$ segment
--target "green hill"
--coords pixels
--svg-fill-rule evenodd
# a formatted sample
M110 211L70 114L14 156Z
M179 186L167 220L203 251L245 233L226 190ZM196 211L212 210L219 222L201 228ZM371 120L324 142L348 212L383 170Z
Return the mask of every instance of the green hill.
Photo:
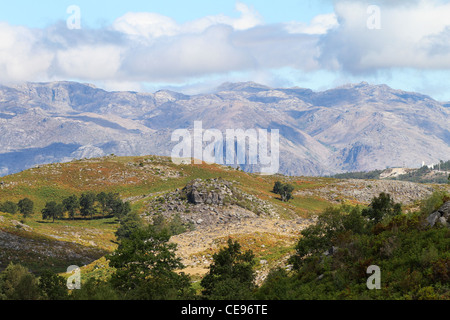
M61 203L72 194L78 197L87 193L117 194L124 203L128 202L132 213L139 215L143 224L164 225L173 231L170 242L177 244L177 254L194 283L194 288L199 289L199 281L206 273L216 254L231 238L239 242L243 250L251 250L254 254L257 286L263 284L270 272L280 267L285 268L289 265L289 258L295 254L303 231L316 224L330 207L338 208L342 205L366 207L374 196L381 192L389 192L397 202L402 202L403 213L419 213L422 200L439 191L443 194L450 191L447 185L417 184L398 181L365 180L360 183L351 180L319 177L292 177L279 175L267 176L248 173L229 167L212 164L195 165L191 164L175 165L170 158L153 156L133 157L108 157L45 165L1 178L0 183L0 204L7 202L18 203L21 199L28 198L34 202L33 214L25 218L22 214L0 212L0 270L4 269L11 263L19 263L38 275L47 270L65 275L68 266L75 265L82 267L83 282L92 277L108 278L112 271L105 256L114 252L118 246L116 234L122 218L111 214L103 214L98 199L91 217L78 215L71 219L67 212L53 221L43 219L42 210L50 202ZM285 201L272 191L276 181L293 186L293 199ZM363 237L372 237L369 230ZM299 291L299 296L308 296ZM310 294L314 298L322 295ZM267 290L270 282L263 287Z

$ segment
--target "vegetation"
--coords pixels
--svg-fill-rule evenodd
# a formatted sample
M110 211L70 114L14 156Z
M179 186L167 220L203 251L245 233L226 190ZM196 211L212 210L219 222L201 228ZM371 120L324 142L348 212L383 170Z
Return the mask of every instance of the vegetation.
M105 217L114 216L120 220L127 215L131 211L131 207L128 202L124 202L120 199L118 194L102 192L98 194L92 192L82 193L79 199L76 195L72 195L62 200L62 203L57 203L54 201L47 202L42 212L42 217L44 220L51 219L62 219L66 212L70 220L78 216L93 219L95 215Z
M407 173L389 179L404 181L408 181L420 183L439 183L441 184L450 183L450 176L442 173L446 171L450 171L450 160L444 162L442 159L439 163L429 167L428 166L424 166L415 170L411 170ZM362 172L349 172L345 173L337 174L331 177L338 179L380 179L380 175L385 170L372 170L374 171Z
M430 212L431 206L425 205L426 210L413 214L391 214L392 205L391 201L382 201L384 207L374 215L375 219L363 215L364 208L343 206L333 209L329 209L320 216L317 224L304 230L296 248L296 254L290 259L295 269L291 272L281 269L272 270L265 282L256 293L258 299L446 299L450 299L449 273L450 269L450 229L443 227L433 228L425 227L424 219ZM368 277L367 270L370 265L378 265L381 270L381 290L368 290L366 283ZM388 199L381 196L372 200L370 208L377 208L381 199ZM435 194L431 198L438 198Z
M0 275L0 299L56 300L177 299L413 299L450 299L449 277L450 263L450 233L448 228L438 226L431 228L425 226L425 218L450 198L445 192L437 192L420 204L420 211L408 213L387 194L380 194L367 206L345 204L331 207L325 200L298 196L291 200L288 194L282 196L283 185L289 185L296 189L306 190L320 187L335 180L327 178L297 180L275 176L263 177L209 165L174 167L163 159L136 157L98 163L80 161L51 167L57 174L28 171L4 178L6 187L0 189L0 195L6 206L1 206L0 229L14 236L46 247L81 248L76 254L83 254L91 247L104 251L90 261L97 260L92 265L86 266L81 290L66 290L66 280L56 272L63 272L60 267L75 264L65 258L34 255L34 249L20 251L21 256L14 256L13 263L3 266ZM177 247L170 240L172 236L191 230L191 226L183 223L180 216L173 216L167 219L161 214L151 214L152 225L139 218L145 211L145 202L177 188L181 188L194 178L208 179L218 176L235 182L245 191L281 208L292 216L310 217L317 214L317 222L303 230L298 240L282 247L275 239L271 248L262 248L261 236L252 235L256 246L249 250L245 237L237 236L227 240L212 257L212 262L206 275L201 278L192 278L181 272L184 267L177 255ZM279 264L271 270L262 284L255 279L260 259L279 261L290 255L289 267ZM368 276L367 267L377 265L381 270L381 290L369 290L366 285ZM28 230L22 230L26 226L6 223L16 219L18 212L27 217ZM7 261L12 252L6 246L0 253L1 262ZM114 182L102 180L105 176L111 177ZM54 223L43 223L43 216ZM282 200L274 197L272 191L280 195ZM49 237L58 234L59 240ZM156 168L160 172L155 179Z
M374 171L364 172L349 172L333 175L333 178L340 179L380 179L380 174L384 171L382 170L372 170Z
M6 212L12 214L16 214L18 210L18 205L15 203L11 201L6 201L0 205L0 211Z
M255 287L254 281L255 277L253 268L255 264L253 251L242 252L240 244L229 239L227 247L221 250L213 256L213 262L210 266L208 272L201 281L201 285L204 289L202 292L202 296L207 299L216 300L247 300L252 298L253 291Z
M281 196L281 200L285 202L287 202L293 198L292 192L294 191L294 186L290 184L286 183L284 183L284 184L279 181L276 181L272 190L273 193L278 194Z
M165 230L158 232L151 226L144 229L139 229L132 233L130 237L122 240L116 252L108 257L110 260L110 266L116 269L111 279L112 286L126 298L136 300L168 300L188 298L193 292L191 288L189 278L183 273L174 272L183 268L180 259L176 257L175 251L176 247L174 244L168 243L170 236Z
M108 257L112 275L106 279L91 278L84 283L81 290L68 291L61 289L65 283L60 276L46 272L37 278L22 266L11 264L0 274L0 299L79 299L88 300L143 299L158 300L190 299L227 300L268 299L272 300L325 299L450 299L450 230L445 227L426 227L423 220L440 203L450 197L444 193L435 193L428 199L424 200L420 212L407 214L397 211L398 207L386 194L375 197L368 208L344 205L327 209L319 217L317 223L303 230L290 261L293 267L291 272L284 268L274 268L260 287L255 286L255 255L249 250L243 252L239 242L228 238L227 245L214 255L208 272L200 282L201 292L196 295L189 276L179 271L184 267L176 254L176 245L169 242L170 234L167 228L154 225L138 228L127 237L122 239L116 251ZM381 288L370 290L367 286L368 266L377 265L381 271Z
M33 214L34 206L34 202L28 198L23 198L25 199L20 200L17 205L20 212L23 216L25 218L29 217Z

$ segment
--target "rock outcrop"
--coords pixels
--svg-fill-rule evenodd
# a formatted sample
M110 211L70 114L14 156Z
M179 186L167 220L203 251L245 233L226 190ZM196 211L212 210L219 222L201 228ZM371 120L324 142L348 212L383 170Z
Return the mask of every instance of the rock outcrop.
M146 218L151 220L154 215L161 214L169 220L178 214L185 223L193 224L197 226L216 225L232 223L240 221L247 218L266 217L278 217L276 209L270 204L252 195L245 193L236 186L239 183L220 179L197 179L190 182L182 189L178 189L155 198L147 203Z
M432 227L439 223L440 224L447 227L450 227L450 199L449 201L445 202L438 210L432 213L427 217L426 222L427 220L427 225Z

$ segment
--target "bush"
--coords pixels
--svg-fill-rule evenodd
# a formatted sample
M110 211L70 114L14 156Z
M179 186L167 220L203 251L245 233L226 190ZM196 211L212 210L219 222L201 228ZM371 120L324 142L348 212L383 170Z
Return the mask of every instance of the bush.
M26 268L18 264L11 263L4 271L0 273L0 300L37 300L41 298L37 280Z
M11 201L6 201L0 205L0 211L7 213L14 214L16 214L18 210L18 208L17 204Z
M228 246L220 250L218 253L213 255L213 261L209 268L209 272L204 277L200 283L203 288L202 295L207 298L213 300L247 300L252 298L253 289L255 288L254 280L255 276L253 269L255 264L253 252L249 250L244 253L241 251L241 247L239 243L228 239Z

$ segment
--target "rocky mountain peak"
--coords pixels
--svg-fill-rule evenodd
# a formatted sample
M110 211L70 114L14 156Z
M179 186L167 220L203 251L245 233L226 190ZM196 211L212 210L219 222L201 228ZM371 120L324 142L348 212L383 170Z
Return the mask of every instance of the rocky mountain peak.
M278 129L280 133L280 173L295 175L326 175L347 171L363 171L403 166L413 168L418 167L423 163L437 163L440 159L447 160L450 154L449 108L425 95L393 89L385 85L375 85L364 82L318 92L302 88L273 88L253 82L225 83L218 88L216 94L199 94L190 96L164 89L151 95L132 92L109 92L90 85L73 82L55 82L51 83L28 83L10 87L0 85L0 173L12 173L44 163L82 156L87 157L112 154L121 155L144 155L153 154L169 156L174 145L170 136L175 129L192 128L195 121L203 121L203 129L212 128L221 130L234 129ZM258 173L259 167L239 164L245 170Z

